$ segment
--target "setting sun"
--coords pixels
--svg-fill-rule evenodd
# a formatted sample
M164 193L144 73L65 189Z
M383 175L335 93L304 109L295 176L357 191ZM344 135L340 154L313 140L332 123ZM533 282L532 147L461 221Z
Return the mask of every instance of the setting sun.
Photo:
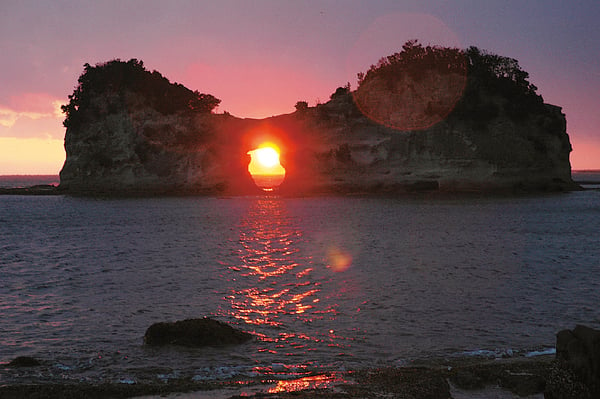
M256 158L257 162L266 168L271 168L279 164L279 153L272 147L264 147L258 149L254 151L254 155Z
M251 161L248 166L248 170L252 176L256 185L264 190L269 191L278 186L282 183L285 177L285 170L280 163L280 153L278 147L273 144L266 143L253 150L247 152L251 157Z

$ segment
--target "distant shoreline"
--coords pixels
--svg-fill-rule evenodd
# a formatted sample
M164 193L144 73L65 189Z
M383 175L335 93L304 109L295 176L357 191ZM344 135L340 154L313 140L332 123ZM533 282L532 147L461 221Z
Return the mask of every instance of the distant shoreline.
M56 195L71 194L60 189L60 175L22 175L14 174L12 175L0 175L0 195ZM572 170L572 178L575 183L582 186L585 189L596 189L600 184L600 169L596 170ZM106 194L98 193L102 196L119 197L128 194ZM196 195L193 193L177 193L163 193L167 195ZM197 193L197 195L206 195L206 193ZM96 196L93 192L88 196ZM78 196L87 194L77 193ZM155 197L161 195L151 195Z
M23 189L38 186L52 186L50 185L58 186L60 183L60 177L58 174L44 175L0 175L0 190L13 189Z
M577 171L572 171L572 178L574 182L580 185L585 189L593 189L597 188L596 186L600 186L600 170L579 170ZM585 187L587 186L593 186L595 187Z

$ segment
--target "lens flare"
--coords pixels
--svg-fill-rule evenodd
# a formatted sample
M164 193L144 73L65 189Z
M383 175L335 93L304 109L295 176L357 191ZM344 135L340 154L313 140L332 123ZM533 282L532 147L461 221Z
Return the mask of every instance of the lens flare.
M327 256L328 266L332 268L335 272L341 272L347 270L351 266L352 262L352 256L347 251L335 246L331 246L327 252Z
M461 97L466 83L466 57L456 57L453 51L435 51L431 54L418 54L419 48L408 47L403 60L412 60L411 65L400 62L394 65L404 65L398 73L387 74L395 68L388 68L377 76L372 76L362 82L353 94L356 105L365 116L378 123L397 130L422 130L434 125L447 117ZM398 12L387 14L375 19L360 35L349 52L346 64L348 81L352 81L358 71L367 72L369 66L386 54L390 56L381 59L385 63L397 58L395 54L402 50L399 45L417 39L425 46L436 44L449 49L457 49L462 47L459 36L441 20L433 15L419 13ZM396 76L390 80L385 76Z

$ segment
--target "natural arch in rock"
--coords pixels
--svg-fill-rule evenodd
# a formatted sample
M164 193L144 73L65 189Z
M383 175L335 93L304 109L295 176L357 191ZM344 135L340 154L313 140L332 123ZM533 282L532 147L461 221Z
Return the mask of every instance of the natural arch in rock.
M280 150L278 146L271 142L264 142L256 148L247 152L252 157L248 166L248 171L252 177L256 185L264 191L274 191L282 184L285 178L286 172L285 168L280 164Z

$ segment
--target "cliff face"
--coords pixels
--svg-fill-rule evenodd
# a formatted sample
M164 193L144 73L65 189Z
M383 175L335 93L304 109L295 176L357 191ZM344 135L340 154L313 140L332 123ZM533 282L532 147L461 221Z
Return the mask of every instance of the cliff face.
M544 105L539 112L515 121L502 111L482 125L463 119L458 108L444 120L427 129L415 131L400 131L379 125L362 116L354 116L342 113L343 108L336 102L343 101L339 98L319 107L303 119L300 131L318 132L319 148L305 149L304 156L310 163L295 159L295 167L304 163L303 185L312 185L315 190L349 192L387 192L425 190L456 191L549 191L575 189L576 185L572 182L569 158L571 148L566 130L566 120L559 107ZM302 177L290 175L281 188L291 190L297 184L293 179ZM490 96L489 101L499 100ZM350 95L346 101L353 101Z
M200 109L187 107L165 110L155 95L128 85L109 90L81 90L68 119L65 141L67 156L61 175L61 189L71 193L90 194L138 194L191 193L236 195L259 192L246 169L250 159L246 153L265 141L276 142L281 149L281 163L286 169L286 178L279 192L300 195L319 193L361 193L433 190L445 191L550 190L567 190L577 188L571 179L569 156L571 148L566 130L566 120L559 107L544 104L538 95L523 95L489 83L486 77L470 70L468 79L461 88L461 96L454 95L445 105L429 97L424 99L421 82L441 81L433 75L403 79L411 85L421 84L421 89L410 91L394 87L396 97L405 92L424 103L410 108L412 115L420 109L428 118L411 118L413 124L419 120L434 120L428 127L411 126L409 130L365 116L365 98L381 99L381 76L367 81L355 93L340 87L329 102L313 107L300 107L296 113L261 120L241 119ZM460 86L459 74L453 69L452 87ZM365 95L364 88L379 90L377 96ZM206 100L199 93L193 92L192 99Z
M206 136L210 135L211 116L207 115L192 116L183 114L163 115L150 107L143 105L120 104L118 111L99 115L86 121L78 128L68 128L65 138L66 160L60 173L61 181L60 186L70 192L85 193L147 193L170 192L180 190L212 191L221 181L216 175L214 161ZM106 98L98 97L97 101L104 106ZM182 137L189 137L193 135L193 139L180 142ZM130 100L136 101L132 93Z
M214 192L224 181L215 158L215 133L213 125L219 117L209 112L220 102L216 98L188 90L183 86L171 83L156 71L151 73L144 69L143 64L134 59L126 63L117 60L93 67L87 64L69 104L62 108L67 115L64 124L67 128L65 137L66 161L60 173L61 180L60 189L76 194L141 194L168 193L180 191Z

